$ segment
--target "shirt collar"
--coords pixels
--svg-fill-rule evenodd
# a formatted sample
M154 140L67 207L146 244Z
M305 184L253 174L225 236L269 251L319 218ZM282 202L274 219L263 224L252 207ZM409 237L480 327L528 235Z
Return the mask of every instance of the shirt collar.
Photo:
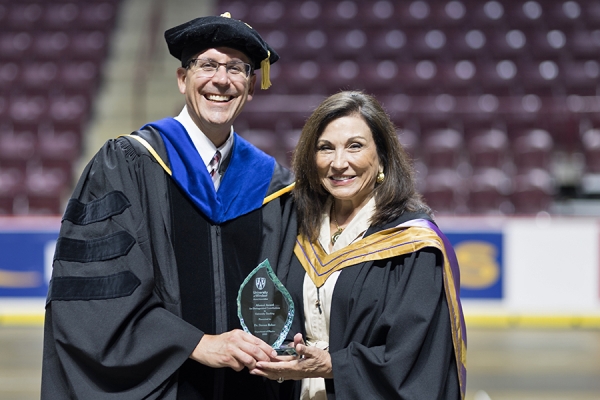
M376 205L374 195L361 209L343 231L334 245L330 253L329 246L331 239L329 212L331 208L332 200L331 196L326 203L325 208L326 212L323 214L319 238L319 241L324 250L329 254L347 246L356 240L362 238L367 230L370 226L370 221L375 212Z
M185 105L179 115L174 118L181 123L187 132L206 166L209 164L218 149L221 153L221 159L223 160L228 157L233 145L234 132L233 125L231 128L230 135L223 145L218 148L213 143L198 127L193 121L186 106Z

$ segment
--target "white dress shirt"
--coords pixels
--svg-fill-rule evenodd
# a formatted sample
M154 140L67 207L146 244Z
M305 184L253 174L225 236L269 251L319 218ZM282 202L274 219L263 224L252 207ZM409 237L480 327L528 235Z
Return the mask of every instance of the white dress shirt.
M186 130L205 165L207 169L209 164L217 150L219 150L221 154L221 163L229 157L233 145L234 137L233 133L234 131L232 125L230 135L223 145L217 148L211 140L199 129L190 116L186 106L185 105L179 115L174 118L181 123ZM215 192L219 188L221 180L221 173L217 173L218 177L214 180Z
M330 275L323 285L318 289L306 273L303 283L303 293L306 339L307 345L325 349L329 349L329 329L330 323L331 301L336 282L341 271L336 271ZM373 196L355 216L338 238L331 251L329 251L329 245L331 241L330 220L328 211L323 214L319 237L319 243L326 253L330 254L347 246L353 242L362 238L370 225L370 220L375 211L375 200ZM327 400L324 378L308 378L302 380L302 387L301 400ZM325 210L331 210L331 199L325 204Z

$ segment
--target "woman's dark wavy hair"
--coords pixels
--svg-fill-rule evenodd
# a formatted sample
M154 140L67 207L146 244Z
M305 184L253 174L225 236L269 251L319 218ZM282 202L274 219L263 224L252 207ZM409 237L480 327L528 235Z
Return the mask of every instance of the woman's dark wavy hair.
M352 115L360 116L371 130L376 146L379 159L385 174L384 182L375 186L376 211L370 223L375 226L391 222L406 211L431 213L431 209L427 206L416 189L414 181L414 172L409 157L400 144L396 134L396 128L383 108L375 98L360 91L342 91L327 98L320 104L306 121L292 159L292 168L296 177L294 196L298 213L299 233L313 240L317 238L326 201L329 195L322 186L318 174L316 162L317 141L329 123L339 118Z

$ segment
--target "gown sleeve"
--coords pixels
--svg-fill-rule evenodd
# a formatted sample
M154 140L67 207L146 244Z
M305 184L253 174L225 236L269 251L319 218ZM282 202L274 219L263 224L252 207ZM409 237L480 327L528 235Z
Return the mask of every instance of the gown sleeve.
M147 156L135 154L125 138L108 141L85 169L65 212L54 258L52 278L46 306L42 384L42 399L61 399L65 398L94 399L174 398L176 386L173 379L177 370L189 356L204 334L179 317L180 312L177 271L169 234L168 197L163 169Z
M332 360L334 379L326 381L328 398L347 399L460 399L460 391L451 335L450 316L443 285L443 258L439 252L426 249L408 255L345 269L338 280L334 294L330 336L332 340L330 349Z

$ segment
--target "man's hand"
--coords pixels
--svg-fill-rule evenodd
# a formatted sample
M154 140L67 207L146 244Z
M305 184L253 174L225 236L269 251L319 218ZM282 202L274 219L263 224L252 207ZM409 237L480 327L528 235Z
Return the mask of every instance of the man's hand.
M277 356L276 351L264 341L241 330L238 329L217 335L204 335L190 356L190 358L202 364L215 368L229 367L237 371L241 371L245 366L249 369L255 368L257 361L269 361Z

